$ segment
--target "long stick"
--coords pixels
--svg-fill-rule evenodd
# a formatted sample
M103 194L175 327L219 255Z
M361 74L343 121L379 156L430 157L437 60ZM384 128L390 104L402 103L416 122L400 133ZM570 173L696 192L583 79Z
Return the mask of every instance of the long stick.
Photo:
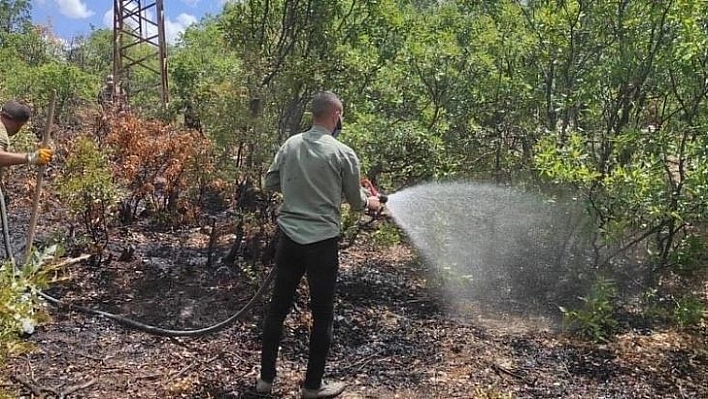
M38 169L36 181L36 186L34 196L33 206L30 221L24 259L25 265L29 260L33 243L35 229L37 221L41 191L44 173L46 166L41 164ZM56 100L56 90L52 90L50 96L50 105L49 112L42 138L42 147L48 147L54 116Z

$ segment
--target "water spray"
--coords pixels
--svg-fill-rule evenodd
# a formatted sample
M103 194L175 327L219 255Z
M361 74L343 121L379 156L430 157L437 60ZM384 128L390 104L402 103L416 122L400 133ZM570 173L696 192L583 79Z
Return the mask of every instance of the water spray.
M582 276L587 274L593 249L589 244L590 236L585 234L585 214L583 208L572 201L566 201L507 187L473 182L448 182L444 183L428 183L404 189L393 194L395 200L388 203L387 207L396 225L402 229L431 273L441 282L450 304L455 308L469 310L492 318L515 314L526 320L539 320L558 317L557 305L572 304L588 287ZM442 198L445 206L441 207Z

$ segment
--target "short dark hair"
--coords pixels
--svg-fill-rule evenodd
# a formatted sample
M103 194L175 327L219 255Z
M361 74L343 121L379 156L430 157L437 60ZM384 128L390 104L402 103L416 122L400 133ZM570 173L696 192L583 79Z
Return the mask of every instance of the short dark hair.
M30 119L31 115L31 111L30 107L15 100L11 100L3 106L0 112L8 118L18 122L26 122Z
M333 93L329 91L324 91L319 93L318 93L313 97L311 109L313 118L319 118L324 116L331 111L333 107L341 104L341 100Z

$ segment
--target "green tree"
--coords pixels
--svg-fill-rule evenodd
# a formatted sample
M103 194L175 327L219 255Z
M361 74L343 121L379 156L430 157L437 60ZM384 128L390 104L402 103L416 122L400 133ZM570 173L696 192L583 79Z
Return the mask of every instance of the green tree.
M30 18L31 4L30 0L0 0L0 40L4 43L4 38L6 34L24 30L30 22Z
M113 62L113 32L109 29L94 29L85 37L78 37L68 50L67 60L78 67L84 72L101 77L106 75L112 72Z

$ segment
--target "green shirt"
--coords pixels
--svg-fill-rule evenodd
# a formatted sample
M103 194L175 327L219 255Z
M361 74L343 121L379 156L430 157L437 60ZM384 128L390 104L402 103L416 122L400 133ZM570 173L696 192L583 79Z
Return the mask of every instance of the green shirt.
M292 136L282 145L266 175L266 189L283 192L283 200L278 219L278 223L283 233L296 242L303 245L337 237L340 233L342 195L355 211L365 208L366 196L360 185L360 163L354 151L349 147L339 142L325 129L319 126L313 126L309 131Z

